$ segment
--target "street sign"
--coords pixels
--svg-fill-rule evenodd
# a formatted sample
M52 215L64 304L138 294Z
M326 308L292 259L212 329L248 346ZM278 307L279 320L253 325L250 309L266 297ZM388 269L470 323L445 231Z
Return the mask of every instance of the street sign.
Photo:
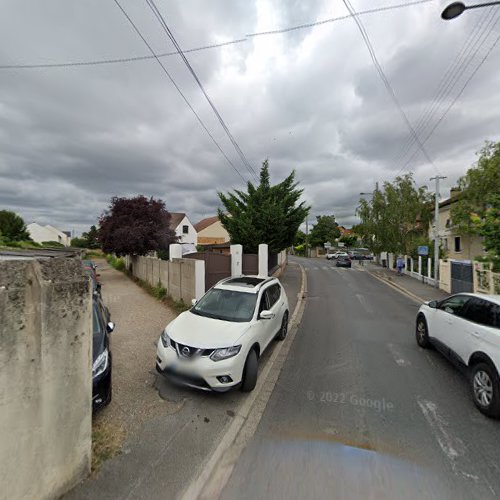
M341 248L345 246L345 243L343 242L338 242L338 247Z
M429 247L427 246L418 246L418 255L421 256L428 256L429 252Z
M332 247L332 244L330 242L326 242L325 244L324 242L324 247L327 249Z

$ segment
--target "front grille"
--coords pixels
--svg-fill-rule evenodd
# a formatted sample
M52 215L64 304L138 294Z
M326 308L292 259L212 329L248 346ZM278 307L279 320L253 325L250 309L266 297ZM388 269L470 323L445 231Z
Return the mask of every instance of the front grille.
M188 359L194 358L198 354L202 356L209 356L213 353L215 349L202 349L183 344L176 342L172 339L170 339L170 343L172 348L176 351L178 356L183 358ZM188 354L185 349L183 353L183 348L190 349Z

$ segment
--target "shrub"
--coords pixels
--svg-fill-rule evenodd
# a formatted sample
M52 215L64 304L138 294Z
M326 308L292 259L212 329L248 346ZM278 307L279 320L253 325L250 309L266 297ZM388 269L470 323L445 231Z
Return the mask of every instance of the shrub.
M125 265L125 260L122 258L118 258L111 254L108 254L106 258L107 262L115 269L119 271L125 271L126 266Z
M41 243L43 247L51 247L64 248L64 246L62 243L54 241L45 241Z

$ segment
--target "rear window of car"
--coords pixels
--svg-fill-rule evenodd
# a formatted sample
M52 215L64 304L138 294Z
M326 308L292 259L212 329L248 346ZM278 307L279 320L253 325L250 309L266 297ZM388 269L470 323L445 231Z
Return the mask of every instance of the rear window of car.
M500 306L487 300L473 297L468 303L465 313L466 319L485 326L500 328Z

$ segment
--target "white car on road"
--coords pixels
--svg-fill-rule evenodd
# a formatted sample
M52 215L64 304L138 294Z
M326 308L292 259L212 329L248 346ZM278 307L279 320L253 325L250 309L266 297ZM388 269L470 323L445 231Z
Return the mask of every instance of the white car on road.
M181 314L164 329L157 344L156 368L162 374L178 383L205 390L224 391L240 385L243 391L248 392L254 389L257 379L259 358L274 338L284 340L287 334L289 313L286 293L278 279L253 276L243 276L225 279L215 285L188 311Z
M418 345L424 348L433 345L447 357L460 365L465 365L469 371L472 396L475 404L482 413L494 417L500 417L500 295L486 295L466 293L461 293L449 297L441 301L431 301L421 306L418 312L416 322L416 338Z
M326 258L328 259L326 260L337 259L340 257L348 257L348 253L344 252L337 251L333 253L327 253Z

